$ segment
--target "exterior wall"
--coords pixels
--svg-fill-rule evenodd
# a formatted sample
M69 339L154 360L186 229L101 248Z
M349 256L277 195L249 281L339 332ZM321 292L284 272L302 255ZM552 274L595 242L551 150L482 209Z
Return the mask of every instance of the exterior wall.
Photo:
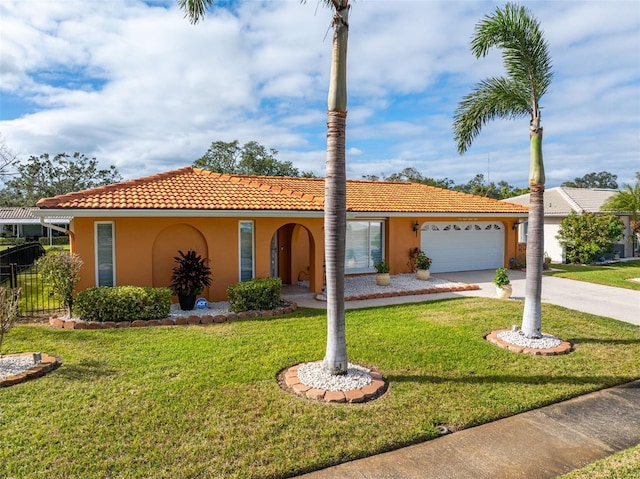
M76 216L70 225L72 251L80 255L84 263L78 290L96 286L94 222L113 222L114 226L116 285L130 285L164 287L168 286L177 251L195 250L204 257L209 258L212 271L212 286L202 293L210 301L227 300L226 287L239 281L239 222L250 218L189 217L151 218L128 217L85 218ZM323 218L255 218L251 219L254 223L254 255L255 277L269 277L272 269L271 245L274 234L278 234L278 274L294 285L300 280L309 280L310 291L317 294L322 292L324 272ZM510 258L516 258L517 236L512 226L517 219L483 218L413 216L388 218L384 223L384 257L389 262L392 274L410 272L408 253L410 249L420 246L420 233L416 234L412 229L416 221L420 224L429 221L495 221L505 224L505 242L504 265L508 268Z
M561 263L564 259L564 248L559 243L556 237L559 231L561 222L562 222L563 218L555 217L546 217L544 220L544 248L545 256L551 256L552 262Z
M129 285L165 287L169 285L171 272L178 249L183 251L194 249L201 255L210 259L212 272L212 286L202 294L211 301L227 300L226 287L239 281L239 221L250 220L243 218L207 218L193 217L171 218L135 218L123 217L89 218L75 217L71 227L73 232L72 250L80 256L84 263L78 288L80 290L95 286L95 255L94 222L112 221L114 225L116 285ZM281 227L292 222L290 218L254 218L254 245L255 277L269 277L271 268L270 253L272 236ZM306 262L303 267L309 271L311 291L320 292L322 288L322 254L318 255L317 251L323 252L322 218L294 220L305 228L300 230L308 231L307 242L308 257L315 258Z

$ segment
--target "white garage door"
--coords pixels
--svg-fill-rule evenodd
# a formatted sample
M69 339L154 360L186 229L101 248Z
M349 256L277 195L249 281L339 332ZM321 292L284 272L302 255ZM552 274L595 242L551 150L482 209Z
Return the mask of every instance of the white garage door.
M421 232L421 248L433 261L430 270L435 273L442 272L465 271L489 269L493 269L504 266L504 224L497 222L427 222L422 225Z

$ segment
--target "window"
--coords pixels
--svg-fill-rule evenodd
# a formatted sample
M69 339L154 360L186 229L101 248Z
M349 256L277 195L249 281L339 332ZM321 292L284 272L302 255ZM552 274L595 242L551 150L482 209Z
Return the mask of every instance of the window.
M383 221L348 221L347 226L345 260L345 268L347 272L369 271L374 269L374 264L382 259L383 241L382 235L383 227Z
M114 222L95 222L95 254L96 276L96 286L115 286L115 261Z
M240 253L239 262L239 280L244 281L251 280L254 276L254 225L253 221L241 221L239 224L239 249Z

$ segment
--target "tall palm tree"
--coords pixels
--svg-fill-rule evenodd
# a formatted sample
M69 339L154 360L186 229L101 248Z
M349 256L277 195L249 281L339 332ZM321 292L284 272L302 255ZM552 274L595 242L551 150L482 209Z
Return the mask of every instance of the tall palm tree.
M622 212L630 213L630 223L631 229L635 235L634 247L640 236L640 171L636 173L636 180L634 185L624 183L623 188L615 195L610 197L604 204L602 208L609 211Z
M530 116L530 170L529 175L530 197L529 222L527 242L525 302L521 329L527 338L541 338L541 293L544 246L543 229L544 209L543 200L545 179L542 152L542 135L540 99L546 92L552 80L551 60L541 27L528 9L508 2L503 9L498 7L492 15L488 15L476 25L471 42L471 51L477 58L484 57L493 46L501 50L506 76L484 79L474 87L473 91L464 97L459 104L454 115L454 135L459 153L464 154L485 123L495 118L511 119Z
M322 0L325 4L334 10L331 72L328 99L328 122L325 191L325 252L327 311L327 339L326 352L323 364L326 371L332 374L343 374L347 372L347 359L345 329L344 284L346 222L346 175L345 144L347 107L346 66L349 23L348 14L350 9L349 0ZM208 7L214 4L216 0L177 0L179 6L192 23L197 23L204 15Z

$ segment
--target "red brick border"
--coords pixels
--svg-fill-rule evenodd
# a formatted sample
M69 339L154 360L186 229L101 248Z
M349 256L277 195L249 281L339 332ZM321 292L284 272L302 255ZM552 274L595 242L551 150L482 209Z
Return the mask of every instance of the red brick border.
M205 316L191 315L179 316L175 318L169 318L150 320L140 320L115 322L107 321L103 322L74 320L66 320L55 317L49 318L49 324L55 328L68 329L101 329L135 327L163 326L186 325L196 325L229 322L241 319L274 317L292 313L297 310L297 304L293 302L273 310L253 311L215 315L203 315Z
M431 288L416 290L408 290L398 291L380 292L361 295L345 296L344 301L350 301L365 300L382 298L406 296L443 293L451 292L466 291L479 290L480 286L471 284L473 285L453 286L454 287L435 288ZM314 295L315 300L326 302L326 299L322 299L319 295Z
M62 364L61 358L42 353L40 362L29 369L17 375L8 376L0 381L0 387L6 387L21 383L25 381L43 376L52 371ZM32 351L27 353L20 353L3 355L3 357L34 356Z
M550 356L568 354L574 350L573 344L567 341L562 340L561 344L553 348L541 349L525 347L504 341L504 340L498 337L498 334L510 330L504 329L494 331L486 335L485 338L488 342L497 346L514 352L533 355L546 356Z
M374 400L382 396L388 390L388 384L380 372L374 369L369 368L372 382L364 387L345 391L331 391L320 389L315 389L301 383L296 372L303 363L285 369L278 374L278 382L280 386L284 390L300 397L321 402L337 404L342 403L362 403Z

